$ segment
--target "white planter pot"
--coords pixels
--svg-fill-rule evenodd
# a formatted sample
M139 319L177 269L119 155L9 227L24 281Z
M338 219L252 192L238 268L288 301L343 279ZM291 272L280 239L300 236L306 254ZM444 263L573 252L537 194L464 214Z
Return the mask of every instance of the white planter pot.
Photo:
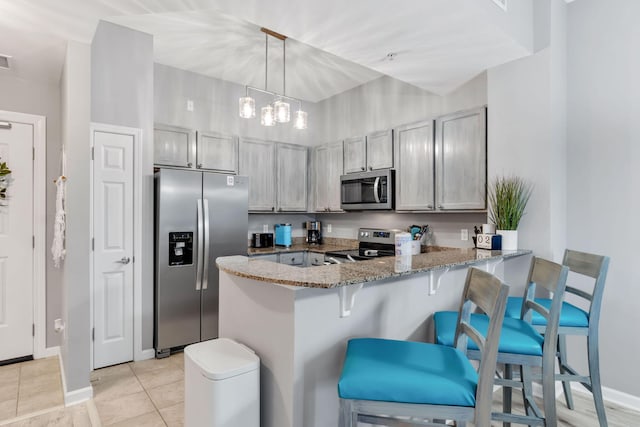
M496 230L496 234L502 235L502 250L518 250L518 234L517 230Z

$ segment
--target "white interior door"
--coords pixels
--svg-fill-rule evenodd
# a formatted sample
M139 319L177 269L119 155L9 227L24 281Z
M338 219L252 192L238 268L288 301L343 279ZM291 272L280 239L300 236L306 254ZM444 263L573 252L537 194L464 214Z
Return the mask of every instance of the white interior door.
M134 134L111 127L102 128L96 124L92 133L94 151L93 172L93 204L94 258L94 369L133 360L133 211L133 162L134 145L137 141Z
M0 121L0 162L5 162L12 171L10 185L7 191L7 199L0 202L0 242L0 361L26 356L33 355L33 154L33 124Z

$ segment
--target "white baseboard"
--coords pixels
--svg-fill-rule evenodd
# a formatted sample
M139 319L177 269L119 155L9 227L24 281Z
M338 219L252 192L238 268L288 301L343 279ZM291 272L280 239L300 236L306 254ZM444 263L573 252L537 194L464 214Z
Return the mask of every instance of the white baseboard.
M46 358L50 357L59 356L60 354L60 347L58 346L54 346L56 347L51 347L45 348L43 352L39 353L37 358Z
M144 360L153 359L155 356L155 349L151 348L151 349L142 350L141 352L136 355L135 360L136 361L140 361Z
M60 367L64 398L65 406L71 406L92 399L93 395L93 389L91 385L87 387L72 391L68 391L66 383L66 378L64 370L64 366L61 355L58 359L59 359Z
M640 411L640 397L636 396L607 387L602 387L603 399L607 402L613 403L633 410ZM571 389L576 392L589 395L591 394L581 383L571 382Z

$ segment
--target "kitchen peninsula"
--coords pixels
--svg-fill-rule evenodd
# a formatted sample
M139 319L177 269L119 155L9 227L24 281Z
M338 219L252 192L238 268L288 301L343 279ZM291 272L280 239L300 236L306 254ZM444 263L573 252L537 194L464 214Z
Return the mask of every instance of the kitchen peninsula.
M417 340L431 340L431 314L438 310L457 309L467 268L471 266L494 271L497 265L514 263L525 270L531 251L523 250L505 252L468 249L446 249L412 256L410 268L397 269L395 257L384 257L360 262L302 268L239 256L217 258L217 264L220 270L220 336L234 339L255 350L261 360L261 427L323 427L338 425L338 400L336 387L348 339L362 336Z

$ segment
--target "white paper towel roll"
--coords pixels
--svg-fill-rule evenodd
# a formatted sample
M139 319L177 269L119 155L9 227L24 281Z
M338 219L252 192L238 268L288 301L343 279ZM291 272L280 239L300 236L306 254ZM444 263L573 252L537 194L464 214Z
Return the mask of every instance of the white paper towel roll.
M406 232L395 233L395 254L396 254L394 270L397 272L407 271L411 269L412 255L412 245L411 234Z

